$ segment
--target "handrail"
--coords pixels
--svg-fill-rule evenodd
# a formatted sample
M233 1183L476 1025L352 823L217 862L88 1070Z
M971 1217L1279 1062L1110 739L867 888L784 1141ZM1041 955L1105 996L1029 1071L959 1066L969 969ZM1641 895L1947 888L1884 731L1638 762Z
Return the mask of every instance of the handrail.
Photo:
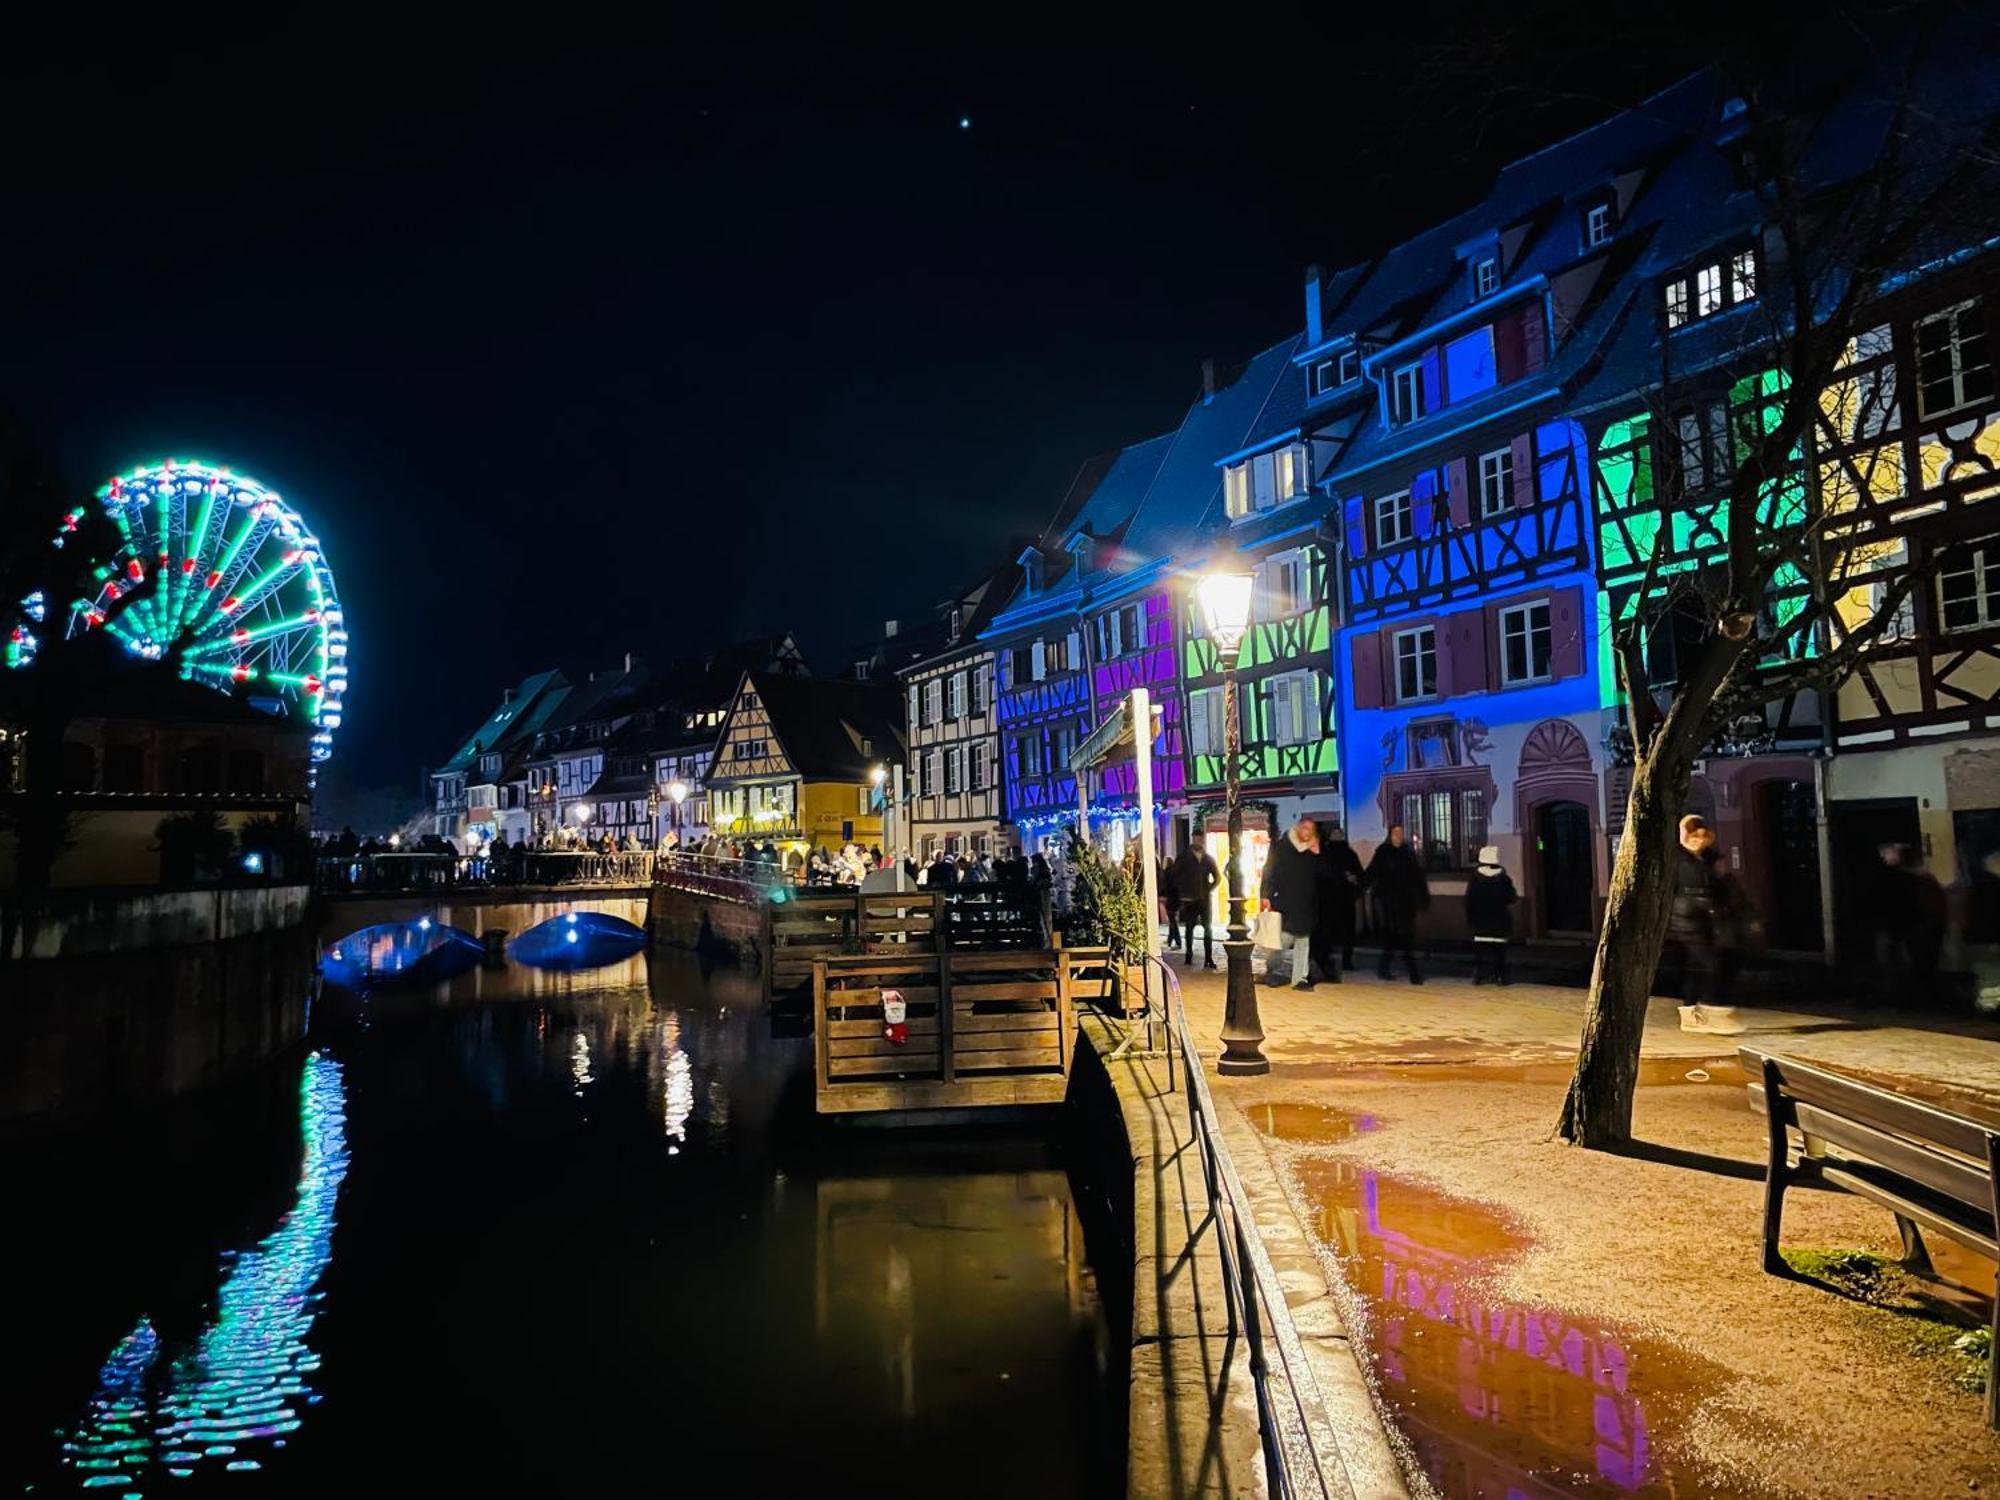
M1131 951L1114 936L1113 959L1139 964L1160 974L1171 1078L1173 1041L1179 1042L1191 1132L1201 1149L1210 1218L1217 1228L1232 1340L1240 1318L1249 1353L1267 1481L1278 1500L1352 1500L1354 1492L1326 1404L1271 1260L1257 1229L1247 1195L1221 1133L1215 1105L1187 1020L1177 976L1157 955Z

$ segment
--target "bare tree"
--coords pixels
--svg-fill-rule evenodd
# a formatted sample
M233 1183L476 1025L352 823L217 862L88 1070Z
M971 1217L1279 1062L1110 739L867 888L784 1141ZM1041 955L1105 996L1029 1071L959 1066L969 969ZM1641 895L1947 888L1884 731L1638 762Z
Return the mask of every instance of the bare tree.
M1639 405L1635 461L1652 465L1657 523L1639 545L1643 579L1610 637L1631 759L1629 796L1593 966L1579 1057L1556 1130L1566 1141L1615 1150L1629 1143L1643 1025L1672 910L1676 829L1696 759L1740 721L1794 695L1830 692L1905 617L1922 572L1897 565L1889 544L1821 486L1814 448L1828 417L1866 422L1852 407L1881 397L1842 377L1888 289L1941 254L1983 244L1999 224L1990 193L2000 116L1952 125L1935 117L1917 60L1932 54L1916 41L1902 63L1877 61L1827 109L1798 108L1795 92L1721 72L1742 129L1721 150L1755 203L1757 311L1727 359L1681 371L1664 352L1657 385ZM1710 516L1719 537L1700 557L1673 554L1671 514L1685 503L1666 450L1677 441L1676 398L1693 381L1731 380L1740 396L1724 409L1733 469ZM1657 691L1648 674L1648 646L1669 634L1677 646L1677 678L1669 694ZM1661 316L1648 301L1633 316Z

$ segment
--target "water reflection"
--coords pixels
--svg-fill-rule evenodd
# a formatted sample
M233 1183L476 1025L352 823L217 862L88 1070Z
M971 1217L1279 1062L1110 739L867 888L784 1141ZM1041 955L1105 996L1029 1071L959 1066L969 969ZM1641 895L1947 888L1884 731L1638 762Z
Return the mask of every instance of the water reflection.
M1528 1235L1496 1214L1415 1183L1384 1176L1344 1157L1297 1155L1292 1164L1312 1214L1314 1234L1346 1260L1351 1284L1372 1303L1371 1351L1396 1418L1438 1491L1449 1498L1635 1495L1641 1497L1746 1496L1742 1484L1715 1481L1659 1448L1662 1431L1683 1430L1698 1396L1719 1384L1720 1367L1663 1343L1602 1322L1503 1299L1490 1290L1491 1275L1530 1246Z
M386 983L417 984L442 982L479 964L484 949L476 938L423 916L410 921L388 923L362 928L328 946L321 957L322 974L330 982L356 991Z
M273 1232L248 1251L224 1253L224 1271L213 1314L191 1346L176 1346L160 1335L150 1314L143 1316L107 1357L81 1423L65 1435L62 1455L87 1489L116 1486L131 1496L159 1472L184 1479L206 1462L234 1471L258 1469L262 1451L279 1446L302 1425L302 1408L318 1401L308 1377L319 1369L319 1358L307 1341L321 1307L316 1285L329 1264L336 1205L348 1167L345 1094L340 1064L317 1052L304 1065L299 1097L304 1153L294 1204Z

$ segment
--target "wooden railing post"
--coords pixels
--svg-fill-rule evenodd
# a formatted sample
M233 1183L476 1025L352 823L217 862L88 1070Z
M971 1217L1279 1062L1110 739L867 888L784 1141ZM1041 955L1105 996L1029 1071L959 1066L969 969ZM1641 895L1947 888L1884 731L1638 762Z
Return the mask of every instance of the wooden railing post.
M1059 1058L1063 1074L1067 1078L1070 1068L1070 1053L1072 1045L1073 1007L1072 974L1066 949L1054 949L1057 984Z
M955 1082L954 1013L951 979L951 943L944 891L933 892L933 914L934 944L938 975L938 1009L939 1055L942 1079L948 1085Z
M824 1092L830 1085L830 1041L828 1033L826 962L823 958L816 958L812 963L813 1007L813 1026L816 1072L819 1091Z

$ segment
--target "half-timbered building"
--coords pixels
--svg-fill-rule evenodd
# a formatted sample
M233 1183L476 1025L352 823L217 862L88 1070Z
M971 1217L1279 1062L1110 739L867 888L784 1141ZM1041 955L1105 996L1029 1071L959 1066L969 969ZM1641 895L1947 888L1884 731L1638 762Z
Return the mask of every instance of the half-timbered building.
M875 771L886 771L905 756L896 690L889 685L746 671L727 710L707 777L710 824L715 833L802 850L814 847L836 850L848 842L879 847L883 836L882 795Z
M987 854L1001 847L1006 809L997 705L997 653L979 634L1019 583L1020 565L1011 561L938 606L938 634L943 646L899 671L905 697L905 722L909 753L902 793L910 827L895 835L907 855L927 865L939 852Z

